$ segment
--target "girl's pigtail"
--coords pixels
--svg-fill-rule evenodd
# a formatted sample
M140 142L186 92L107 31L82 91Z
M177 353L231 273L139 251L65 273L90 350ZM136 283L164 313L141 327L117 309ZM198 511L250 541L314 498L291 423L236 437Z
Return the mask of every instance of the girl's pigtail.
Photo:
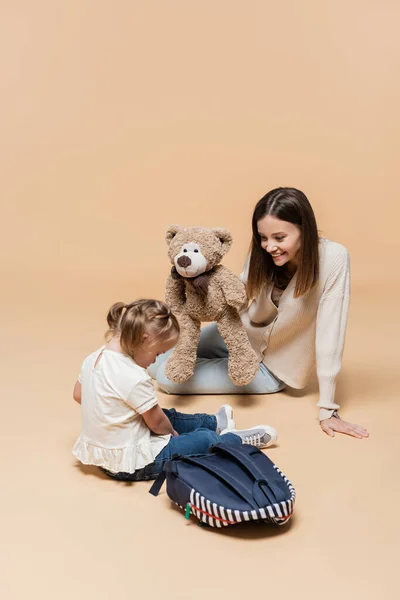
M106 340L109 340L119 329L121 318L123 312L126 307L126 304L122 302L118 302L113 304L110 309L107 315L107 321L109 328L106 334Z

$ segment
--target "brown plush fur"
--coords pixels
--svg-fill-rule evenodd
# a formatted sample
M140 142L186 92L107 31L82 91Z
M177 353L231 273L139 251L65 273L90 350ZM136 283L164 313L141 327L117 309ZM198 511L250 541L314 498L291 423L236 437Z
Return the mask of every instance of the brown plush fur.
M173 353L167 363L165 372L168 378L175 382L186 382L193 374L197 353L201 322L216 321L220 332L227 346L229 354L228 365L229 376L236 385L242 386L248 384L255 376L259 366L256 354L252 348L238 313L247 303L247 299L244 284L228 269L219 263L232 245L232 236L227 229L185 228L174 225L167 230L168 255L173 265L175 258L181 251L183 245L192 242L199 245L201 253L207 260L206 272L196 277L190 278L182 277L173 267L166 286L166 301L177 316L181 327L180 339Z

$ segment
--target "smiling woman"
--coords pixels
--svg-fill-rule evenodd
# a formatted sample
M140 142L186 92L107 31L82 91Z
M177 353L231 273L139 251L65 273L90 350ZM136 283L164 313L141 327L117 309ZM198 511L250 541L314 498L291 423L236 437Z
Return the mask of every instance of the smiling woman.
M274 264L281 266L286 264L295 268L297 261L297 255L300 249L300 243L301 235L299 229L290 223L287 223L283 228L280 221L276 217L268 215L258 223L258 232L260 236L262 248L271 254ZM282 231L274 231L279 228L282 227Z
M267 394L282 390L287 385L298 389L305 388L316 363L320 392L318 405L321 428L333 438L335 431L361 438L369 436L363 427L342 421L337 411L340 407L335 401L336 379L341 369L350 295L350 273L348 252L342 245L319 237L314 212L305 194L294 188L278 188L267 193L256 205L252 220L252 238L250 255L242 274L250 302L240 315L253 348L259 358L259 371L251 383L244 386L235 386L228 378L228 352L214 322L202 330L194 375L189 381L179 384L172 383L165 375L165 361L168 355L161 355L149 370L164 391L177 394Z
M285 289L291 278L297 272L294 296L298 297L304 295L317 283L319 274L319 239L316 221L312 208L305 194L298 190L291 188L279 188L268 193L258 202L253 213L252 224L253 234L249 273L247 281L247 286L249 297L254 299L261 290L266 280L279 289Z

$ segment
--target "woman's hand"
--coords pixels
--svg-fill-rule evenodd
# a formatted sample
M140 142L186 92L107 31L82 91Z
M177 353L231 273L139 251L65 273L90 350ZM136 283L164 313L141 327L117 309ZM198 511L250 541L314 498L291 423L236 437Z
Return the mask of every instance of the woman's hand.
M359 439L367 438L369 437L369 433L364 427L344 421L339 417L331 417L320 422L320 426L325 433L331 437L335 437L335 432L341 433L355 437Z

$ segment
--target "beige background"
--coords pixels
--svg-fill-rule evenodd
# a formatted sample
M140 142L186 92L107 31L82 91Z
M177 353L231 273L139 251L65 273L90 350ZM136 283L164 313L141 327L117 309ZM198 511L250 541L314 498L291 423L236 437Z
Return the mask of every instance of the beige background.
M0 4L0 152L2 216L2 375L1 492L2 598L128 599L140 595L176 599L269 597L332 598L398 598L395 556L399 551L398 480L398 383L399 220L397 172L400 146L399 5L396 1L207 1L3 0ZM239 528L222 533L201 529L174 510L164 492L157 500L147 495L148 484L120 485L100 476L94 468L79 469L70 453L80 425L79 409L70 396L82 359L102 342L106 311L112 302L143 296L162 297L169 267L163 235L169 223L229 227L236 241L224 263L238 273L250 240L250 218L255 202L271 188L281 185L300 187L311 198L323 234L346 245L351 252L353 294L343 371L337 392L344 417L370 428L369 441L325 437L316 423L317 388L313 381L303 394L290 392L269 397L159 397L162 405L214 412L223 400L232 402L239 426L268 421L280 430L279 445L268 453L297 487L298 499L295 518L287 529Z

